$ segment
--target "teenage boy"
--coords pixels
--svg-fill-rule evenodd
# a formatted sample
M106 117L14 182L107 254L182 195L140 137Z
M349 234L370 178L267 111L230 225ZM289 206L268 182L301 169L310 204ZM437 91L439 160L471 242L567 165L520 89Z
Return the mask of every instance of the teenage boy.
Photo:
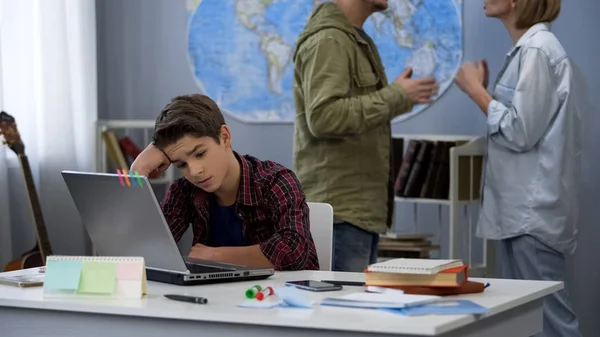
M309 225L309 209L299 182L292 171L272 161L261 161L249 155L240 155L232 150L232 136L216 103L205 95L195 94L175 97L161 112L156 120L153 141L136 159L130 170L146 175L154 171L163 171L171 164L175 164L183 176L172 183L161 205L165 217L175 240L179 241L191 222L194 236L192 247L189 257L259 267L273 267L277 270L315 270L319 268L317 256Z

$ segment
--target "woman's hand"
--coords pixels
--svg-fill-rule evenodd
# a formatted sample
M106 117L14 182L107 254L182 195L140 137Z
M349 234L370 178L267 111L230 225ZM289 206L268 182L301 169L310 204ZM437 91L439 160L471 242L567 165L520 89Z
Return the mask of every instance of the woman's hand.
M462 65L455 78L455 81L459 88L467 94L480 108L487 116L487 111L492 98L487 91L489 73L486 60L481 60L476 64L469 62Z
M483 81L482 83L483 87L487 89L489 84L489 70L487 62L484 58L483 60L480 60L477 64L477 66L479 70L483 75Z
M484 82L484 73L482 67L470 62L465 62L460 68L455 78L456 83L461 90L468 94L472 93L477 87L483 86Z

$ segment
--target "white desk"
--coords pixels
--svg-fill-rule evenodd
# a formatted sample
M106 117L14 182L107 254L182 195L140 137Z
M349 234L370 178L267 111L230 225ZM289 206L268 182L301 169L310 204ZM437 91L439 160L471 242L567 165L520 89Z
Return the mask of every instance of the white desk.
M253 284L283 286L285 280L311 279L315 280L330 279L364 281L364 274L324 272L290 272L278 273L267 280L258 282L246 282L186 287L150 282L148 295L142 300L51 299L43 299L41 288L23 289L0 285L0 333L3 337L22 336L59 336L63 337L128 336L224 336L309 336L313 337L328 336L478 336L495 337L506 336L523 337L532 335L542 329L542 297L563 288L563 283L557 282L502 280L493 279L480 281L492 283L483 294L465 295L460 298L470 299L489 308L489 313L476 319L473 315L407 317L391 313L375 310L317 306L313 309L294 309L290 308L258 309L237 308L237 304L244 301L244 291ZM206 297L210 303L203 305L179 302L166 299L162 295L167 293L189 294ZM360 287L344 287L343 291L322 293L302 292L314 300L324 297L364 290Z

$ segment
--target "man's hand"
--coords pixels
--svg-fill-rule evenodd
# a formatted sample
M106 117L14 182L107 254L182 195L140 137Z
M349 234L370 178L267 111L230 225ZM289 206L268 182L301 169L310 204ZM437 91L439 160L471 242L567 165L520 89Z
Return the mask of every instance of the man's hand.
M159 173L166 170L169 166L170 162L168 158L162 151L157 148L152 144L150 144L139 154L131 166L130 171L134 172L137 171L139 175L149 176L153 172Z
M432 97L438 94L439 86L436 82L435 78L430 77L419 79L411 79L413 72L411 68L406 68L395 80L395 82L401 85L407 93L413 104L428 104L432 102Z
M192 248L188 256L190 258L205 260L215 260L215 248L209 247L202 244L197 244L192 247Z

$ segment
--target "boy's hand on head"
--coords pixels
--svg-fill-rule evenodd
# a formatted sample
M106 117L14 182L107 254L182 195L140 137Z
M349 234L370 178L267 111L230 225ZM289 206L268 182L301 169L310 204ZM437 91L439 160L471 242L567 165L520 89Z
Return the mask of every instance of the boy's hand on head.
M190 258L206 260L214 260L214 248L206 246L202 244L197 244L192 247L192 248L188 256Z
M131 166L130 171L134 172L137 171L139 175L149 176L151 173L155 172L159 173L165 171L169 167L170 163L169 159L164 153L164 152L157 148L152 144L150 144L139 154Z

